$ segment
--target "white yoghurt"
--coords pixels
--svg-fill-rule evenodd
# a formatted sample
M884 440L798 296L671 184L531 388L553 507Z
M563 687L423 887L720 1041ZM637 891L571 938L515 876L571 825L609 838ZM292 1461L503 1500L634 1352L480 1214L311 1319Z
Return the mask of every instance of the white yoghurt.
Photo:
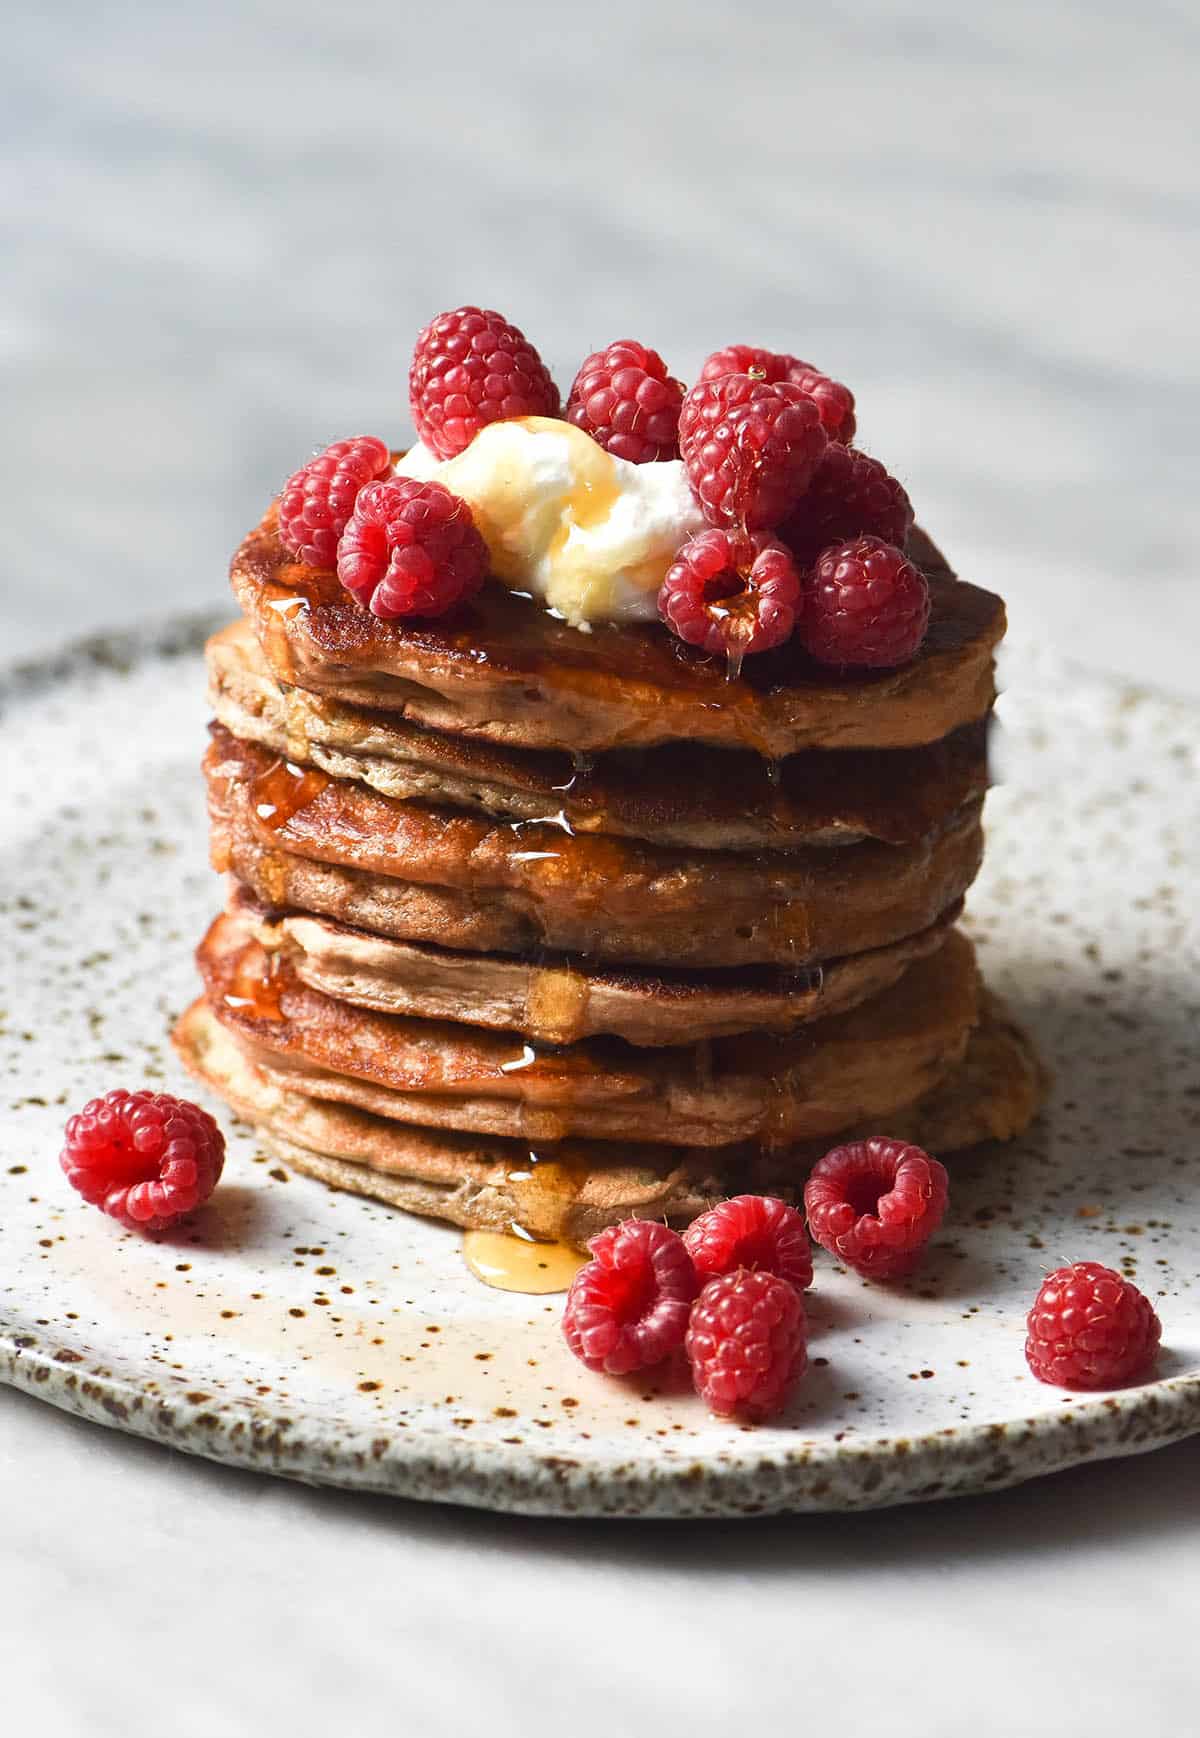
M587 433L560 419L529 417L486 425L460 456L441 462L419 442L396 465L397 474L438 481L469 504L490 553L494 573L512 589L530 593L572 625L586 632L594 622L630 623L657 619L658 590L680 545L705 526L680 460L635 465L605 452Z

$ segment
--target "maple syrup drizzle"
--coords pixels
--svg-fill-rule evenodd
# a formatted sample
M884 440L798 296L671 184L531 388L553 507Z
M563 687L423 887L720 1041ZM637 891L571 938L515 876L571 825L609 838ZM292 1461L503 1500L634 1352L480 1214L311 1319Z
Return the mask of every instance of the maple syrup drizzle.
M573 1042L582 1035L590 991L588 980L582 973L567 965L539 965L532 970L526 1004L528 1025L546 1042L560 1044Z
M295 666L292 644L293 633L302 627L313 609L334 601L342 592L335 573L321 574L314 570L306 570L297 564L285 564L285 577L268 581L263 587L263 598L268 612L263 621L264 649L273 672L282 681L294 680Z
M282 1005L283 980L278 970L278 956L272 955L258 942L251 940L240 949L230 967L222 997L223 1002L232 1009L256 1019L283 1021L286 1017Z
M305 702L299 691L293 688L282 690L286 747L290 763L307 761L311 746Z
M328 776L315 769L301 766L290 760L279 759L251 779L249 787L250 802L259 821L273 833L284 829L292 819L316 799L330 782Z
M527 1164L508 1171L506 1180L511 1191L516 1211L513 1225L518 1233L531 1238L554 1242L562 1239L573 1207L584 1189L592 1168L589 1162L571 1157L555 1156L555 1145L552 1141L550 1155L542 1148L529 1146Z
M596 764L596 754L577 750L567 750L572 766L572 773L565 783L550 786L557 793L572 793L581 780L586 781L595 770Z
M289 887L289 876L287 859L281 854L273 852L263 852L258 862L257 875L262 894L273 907L283 907L287 902Z
M468 1231L463 1238L464 1259L472 1272L485 1283L503 1290L541 1294L566 1290L587 1258L563 1239L572 1208L582 1192L592 1168L588 1162L530 1146L526 1163L508 1171L506 1178L516 1212L507 1232Z

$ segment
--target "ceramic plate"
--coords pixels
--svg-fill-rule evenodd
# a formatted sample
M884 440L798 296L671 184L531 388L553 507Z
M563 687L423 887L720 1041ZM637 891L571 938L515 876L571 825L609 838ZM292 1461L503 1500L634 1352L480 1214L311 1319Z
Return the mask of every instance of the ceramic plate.
M322 1188L271 1160L222 1112L231 1147L222 1189L177 1236L133 1237L73 1196L56 1164L63 1119L91 1095L123 1083L194 1092L165 1042L172 1019L196 991L190 952L220 896L207 866L199 762L206 716L199 651L205 624L191 621L147 637L93 642L0 681L6 776L0 891L5 986L0 1013L0 1376L54 1405L197 1454L300 1479L525 1512L663 1516L863 1507L993 1488L1074 1463L1146 1449L1200 1429L1200 1228L1197 1205L1200 1076L1195 868L1197 709L1022 656L1010 656L987 866L969 905L986 972L1035 1033L1056 1077L1051 1103L1029 1139L953 1163L951 1214L920 1277L903 1290L881 1291L818 1259L808 1378L783 1422L754 1430L712 1420L689 1392L592 1376L570 1359L557 1329L562 1300L489 1291L463 1268L458 1233ZM1044 1270L1083 1257L1122 1267L1154 1298L1165 1328L1157 1380L1119 1393L1075 1398L1034 1382L1023 1363L1023 1317Z

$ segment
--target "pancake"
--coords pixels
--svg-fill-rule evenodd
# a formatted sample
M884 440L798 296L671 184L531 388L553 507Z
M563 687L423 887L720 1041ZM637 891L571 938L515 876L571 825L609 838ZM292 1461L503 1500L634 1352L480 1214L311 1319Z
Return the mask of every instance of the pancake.
M854 842L870 836L895 845L916 842L987 788L987 720L976 720L935 743L915 748L806 750L771 763L756 754L689 743L581 757L558 751L512 748L423 728L397 712L369 709L276 682L247 623L238 621L212 637L207 648L210 702L219 721L234 735L337 777L357 779L390 797L475 809L522 823L553 817L576 832L598 831L650 840L660 845L712 849L755 849Z
M411 1127L341 1104L321 1101L264 1076L201 998L181 1017L172 1036L187 1068L253 1125L263 1146L298 1171L345 1190L470 1229L506 1231L517 1225L534 1236L564 1239L580 1247L606 1225L635 1214L682 1224L725 1196L748 1189L797 1198L807 1171L824 1149L824 1142L765 1152L751 1146L703 1150L569 1142L533 1163L525 1143ZM980 1026L974 1031L964 1059L933 1092L888 1122L886 1133L916 1141L942 1158L982 1141L1011 1139L1029 1125L1044 1093L1045 1081L1029 1041L995 998L985 995ZM846 1131L846 1139L885 1131L870 1124Z
M267 1077L296 1085L310 1096L339 1100L400 1121L536 1141L585 1138L716 1147L747 1140L781 1143L838 1132L866 1117L885 1117L928 1092L961 1057L977 1017L978 983L973 947L955 930L935 954L912 965L896 984L868 1003L779 1040L752 1033L679 1048L639 1049L609 1037L558 1047L538 1047L516 1035L456 1023L378 1014L326 996L302 983L282 956L269 957L236 918L217 918L196 953L209 1004Z
M271 916L235 884L229 906L269 952L281 952L301 983L326 995L375 1011L516 1031L540 1043L563 1044L603 1034L613 1034L633 1044L651 1047L692 1043L754 1030L782 1032L845 1011L890 987L913 961L941 947L959 907L954 907L935 925L891 946L829 962L798 974L768 967L709 973L607 969L548 954L536 961L401 942L302 913Z
M600 625L585 635L497 583L489 583L467 604L440 620L380 621L347 596L334 575L291 562L279 542L274 505L233 556L232 587L278 681L363 706L394 711L422 726L512 746L586 752L689 741L781 758L804 748L892 748L933 742L988 713L994 697L993 650L1006 628L1003 602L991 593L957 581L927 536L914 531L908 551L929 577L933 607L929 631L917 658L895 671L837 672L809 660L794 642L747 660L739 680L728 681L725 665L683 644L660 625Z
M966 805L943 827L912 846L888 846L878 842L780 853L679 852L628 839L566 832L557 826L507 824L459 811L385 798L358 782L292 767L217 725L206 760L214 867L233 872L269 908L308 911L397 939L522 955L543 948L598 960L700 967L783 966L794 971L842 956L884 947L927 929L960 900L978 870L983 848L979 802Z

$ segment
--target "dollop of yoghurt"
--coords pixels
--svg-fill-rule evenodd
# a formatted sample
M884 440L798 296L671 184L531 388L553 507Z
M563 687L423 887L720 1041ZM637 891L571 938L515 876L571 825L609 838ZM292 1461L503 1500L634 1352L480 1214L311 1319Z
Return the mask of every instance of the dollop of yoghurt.
M513 590L527 592L571 625L586 632L597 622L633 623L657 619L657 598L663 579L680 546L705 526L680 460L634 464L609 454L588 434L563 420L533 416L486 425L460 455L442 462L419 442L396 463L397 474L438 481L469 504L489 549L494 573Z

